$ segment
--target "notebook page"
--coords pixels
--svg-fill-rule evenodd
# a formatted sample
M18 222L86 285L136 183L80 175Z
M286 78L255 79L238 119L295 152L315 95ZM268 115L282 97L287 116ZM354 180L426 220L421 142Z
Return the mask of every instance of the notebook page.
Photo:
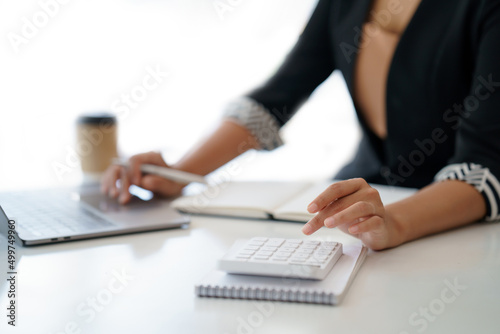
M205 191L200 194L193 196L179 198L172 203L174 207L182 211L193 213L223 215L259 218L269 218L269 215L278 207L285 203L308 187L310 183L302 182L252 182L231 182L209 187Z
M321 193L330 185L335 182L339 182L336 180L329 180L316 183L291 200L275 210L274 215L275 219L289 220L305 222L311 219L314 215L307 212L307 207L311 201L317 197ZM384 185L370 184L373 188L377 189L384 205L392 203L410 196L415 193L418 189L410 188L396 187Z
M298 195L278 208L274 212L274 218L278 219L305 222L309 221L315 214L311 214L307 211L307 207L310 203L313 200L331 184L334 182L332 181L322 181L311 186L306 189Z

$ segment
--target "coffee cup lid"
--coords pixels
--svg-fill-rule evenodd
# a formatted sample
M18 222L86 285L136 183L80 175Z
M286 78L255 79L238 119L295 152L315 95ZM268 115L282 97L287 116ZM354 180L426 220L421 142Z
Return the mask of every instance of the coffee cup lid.
M101 112L92 112L83 114L78 117L77 122L79 124L100 124L103 122L110 124L112 124L116 123L116 119L115 115L109 112L103 112L105 111Z

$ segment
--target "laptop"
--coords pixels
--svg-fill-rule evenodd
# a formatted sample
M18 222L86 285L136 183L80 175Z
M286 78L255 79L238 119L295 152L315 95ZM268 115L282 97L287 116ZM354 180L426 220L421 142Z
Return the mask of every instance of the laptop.
M56 189L0 193L0 233L7 237L9 220L15 220L17 241L27 246L62 242L108 236L175 228L187 227L190 221L188 216L181 214L169 205L171 200L152 197L152 193L137 187L131 187L131 191L134 195L130 203L126 205L121 205L115 200L101 194L98 186L88 186L76 189L64 190Z

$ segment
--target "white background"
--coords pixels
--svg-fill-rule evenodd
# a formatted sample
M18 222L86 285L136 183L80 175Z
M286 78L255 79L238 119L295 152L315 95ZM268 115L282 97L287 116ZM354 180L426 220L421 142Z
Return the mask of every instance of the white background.
M0 190L67 185L81 181L81 171L67 162L75 142L75 119L83 112L100 110L111 111L113 103L139 85L147 74L146 67L157 68L170 73L163 83L128 113L121 114L119 126L119 149L126 156L149 150L161 150L169 162L173 162L215 127L226 104L260 84L276 70L304 27L317 1L255 0L251 1L149 0L110 0L70 1L52 8L53 15L44 23L41 3L55 3L55 0L0 1L1 50L0 83ZM287 146L271 153L260 154L246 162L239 178L282 179L305 179L329 177L351 156L359 135L352 104L341 76L336 73L319 89L283 131ZM24 43L14 47L13 36L22 36L27 20L41 27ZM58 177L53 166L59 163L72 168ZM231 7L219 13L213 5L221 3Z

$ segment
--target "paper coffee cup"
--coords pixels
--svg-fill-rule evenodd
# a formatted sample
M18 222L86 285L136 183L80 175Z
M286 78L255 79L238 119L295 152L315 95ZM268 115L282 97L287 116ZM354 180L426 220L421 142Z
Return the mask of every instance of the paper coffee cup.
M104 112L86 113L77 119L77 141L80 151L81 168L85 177L93 177L97 178L112 164L112 159L118 157L117 148L117 122L116 118L113 114Z

